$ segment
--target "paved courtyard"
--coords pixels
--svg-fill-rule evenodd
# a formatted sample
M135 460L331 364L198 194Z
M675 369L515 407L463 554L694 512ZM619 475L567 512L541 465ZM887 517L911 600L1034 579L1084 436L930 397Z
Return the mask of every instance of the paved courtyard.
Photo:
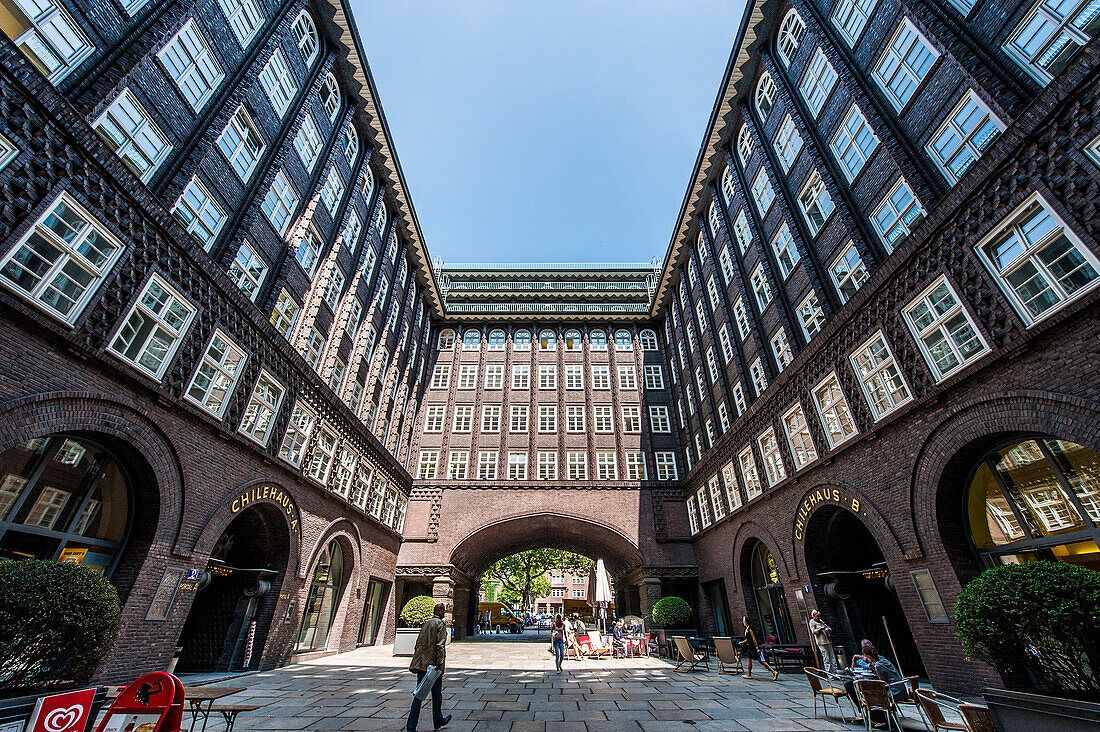
M444 679L444 710L455 716L448 729L464 732L592 732L741 731L791 731L856 729L840 722L835 706L828 719L814 718L811 698L803 675L785 674L772 683L768 674L752 680L712 672L674 673L669 662L657 658L567 661L564 674L553 674L553 661L545 642L485 641L453 643L449 648L447 673ZM241 732L265 730L402 730L414 684L405 659L393 658L391 646L369 648L222 682L226 685L249 686L248 690L223 700L228 703L263 704L263 709L240 717L236 728ZM421 715L420 730L432 729L429 707ZM906 729L924 729L907 710ZM223 729L212 720L208 730Z

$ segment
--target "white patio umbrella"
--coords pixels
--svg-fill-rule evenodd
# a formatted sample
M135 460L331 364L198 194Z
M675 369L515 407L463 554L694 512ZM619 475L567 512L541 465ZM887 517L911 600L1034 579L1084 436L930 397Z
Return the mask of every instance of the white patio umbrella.
M593 613L600 623L601 631L606 631L606 623L607 609L614 600L610 586L610 580L602 559L598 559L589 576L588 581L587 602L593 609Z

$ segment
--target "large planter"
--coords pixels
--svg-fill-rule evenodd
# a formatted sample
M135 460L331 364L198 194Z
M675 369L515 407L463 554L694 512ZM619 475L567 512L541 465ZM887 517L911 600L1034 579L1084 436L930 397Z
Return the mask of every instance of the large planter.
M414 652L416 640L420 632L420 628L397 628L393 653L394 656L412 656Z
M995 719L998 729L1002 732L1015 732L1020 729L1029 732L1093 732L1100 727L1100 704L1002 689L984 689L983 695Z

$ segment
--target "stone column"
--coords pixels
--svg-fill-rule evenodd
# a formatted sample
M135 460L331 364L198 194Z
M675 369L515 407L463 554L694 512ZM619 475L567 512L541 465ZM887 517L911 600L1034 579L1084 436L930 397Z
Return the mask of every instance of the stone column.
M471 596L471 592L469 586L465 585L455 585L453 591L453 600L454 604L451 612L453 625L453 640L463 640L467 635L467 630L469 610L469 604Z
M644 620L648 629L653 620L649 617L653 607L662 596L661 587L661 582L659 578L647 577L642 580L639 586L639 614Z
M454 600L455 592L455 581L448 575L438 575L433 579L432 596L436 604L443 603L446 608L446 612L444 619L449 627L455 628L455 604Z

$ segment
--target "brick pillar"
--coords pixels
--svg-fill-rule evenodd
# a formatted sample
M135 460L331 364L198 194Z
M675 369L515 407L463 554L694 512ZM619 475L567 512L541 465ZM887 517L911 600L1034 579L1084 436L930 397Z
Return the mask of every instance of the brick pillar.
M439 575L434 578L432 589L432 596L436 603L443 603L446 608L445 621L450 628L455 628L455 604L454 600L455 592L455 581L448 575Z
M652 623L652 619L649 617L654 605L662 598L661 583L659 578L648 577L643 579L639 586L639 614L645 622L647 629Z
M461 640L466 637L471 593L470 587L466 585L455 585L453 591L454 604L452 612L453 620L453 636L454 640Z

